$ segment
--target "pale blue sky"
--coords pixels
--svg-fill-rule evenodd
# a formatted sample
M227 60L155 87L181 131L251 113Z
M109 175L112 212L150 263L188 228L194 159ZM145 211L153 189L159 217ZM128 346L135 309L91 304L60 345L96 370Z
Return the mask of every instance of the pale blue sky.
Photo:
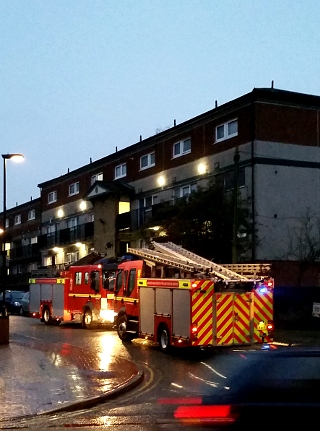
M96 160L139 141L139 137L147 138L172 125L174 120L180 123L213 108L216 99L220 105L249 92L255 87L270 87L273 79L275 88L311 94L320 95L320 0L292 1L288 0L67 0L0 0L0 113L1 153L21 152L26 156L23 165L7 162L7 209L40 196L38 184L56 177ZM2 173L0 173L0 211L2 211Z

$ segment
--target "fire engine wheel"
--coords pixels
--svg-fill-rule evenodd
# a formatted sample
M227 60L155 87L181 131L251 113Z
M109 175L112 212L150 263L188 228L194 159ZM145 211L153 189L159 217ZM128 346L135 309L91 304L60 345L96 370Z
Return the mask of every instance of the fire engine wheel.
M43 320L46 325L51 325L52 323L52 319L49 308L47 307L46 307L43 312Z
M92 329L94 327L92 315L92 311L90 309L86 309L83 316L83 327L87 329Z
M159 343L160 347L163 352L168 352L170 348L170 334L168 329L166 328L168 327L163 327L160 329L159 336Z
M127 341L131 341L132 337L132 335L127 332L127 317L124 313L124 315L119 316L117 320L117 326L116 324L117 330L117 332L120 339L125 342Z

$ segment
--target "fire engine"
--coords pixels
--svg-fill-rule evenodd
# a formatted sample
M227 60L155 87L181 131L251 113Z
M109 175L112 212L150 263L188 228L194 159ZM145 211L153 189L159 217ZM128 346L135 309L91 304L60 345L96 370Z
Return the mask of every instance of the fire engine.
M115 320L118 336L123 341L129 341L135 338L142 338L158 342L162 351L167 351L173 346L180 347L195 346L203 348L209 346L249 345L255 343L271 342L273 338L273 298L274 280L266 275L253 276L243 275L225 266L216 264L184 249L173 243L161 243L151 242L152 249L139 249L129 248L128 252L138 257L138 260L127 261L118 265L114 294L114 309L117 316ZM257 265L252 265L252 269L257 269Z
M31 278L29 281L30 303L30 312L35 314L47 325L65 322L81 323L83 327L90 329L97 324L105 324L113 326L114 322L113 297L113 288L114 276L117 264L91 264L89 265L80 265L70 266L69 269L61 272L59 277Z

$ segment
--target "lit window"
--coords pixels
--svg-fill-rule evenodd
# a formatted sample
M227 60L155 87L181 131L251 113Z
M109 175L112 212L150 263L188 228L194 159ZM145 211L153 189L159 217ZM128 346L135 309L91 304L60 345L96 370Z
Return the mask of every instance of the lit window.
M144 155L140 159L140 168L141 170L149 168L155 166L155 152Z
M100 173L92 175L91 180L91 185L95 183L97 181L102 181L103 179L103 173Z
M121 178L126 176L127 172L127 170L126 163L119 165L115 167L115 179Z
M216 131L215 142L217 142L225 140L233 137L238 135L238 121L239 120L236 119L229 121L222 124L216 127Z
M189 138L190 139L183 140L174 144L173 147L173 157L179 157L186 154L191 153L191 139Z
M28 212L28 220L34 220L35 218L35 209L31 210Z
M75 182L77 183L74 183L70 185L69 186L69 196L71 196L79 193L79 182Z
M48 204L50 204L57 201L57 191L53 191L53 192L48 193Z
M21 214L17 215L14 217L14 225L22 224L21 223Z

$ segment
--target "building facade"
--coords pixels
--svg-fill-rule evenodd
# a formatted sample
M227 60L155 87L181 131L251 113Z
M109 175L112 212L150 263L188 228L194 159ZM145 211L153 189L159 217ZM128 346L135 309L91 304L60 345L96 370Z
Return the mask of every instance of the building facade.
M306 252L308 239L319 245L320 185L320 152L319 121L320 97L270 88L260 88L180 124L175 123L171 128L61 176L39 184L40 192L39 200L24 204L29 212L35 202L39 207L33 233L37 232L37 243L38 256L28 265L54 266L61 267L79 259L94 250L107 257L122 256L128 247L144 247L153 233L142 235L141 227L161 204L174 201L217 178L221 179L227 191L236 185L247 204L252 218L253 234L252 248L245 260L253 262L272 261L302 261ZM19 264L15 257L22 242L22 235L10 221L7 231L10 236L10 272L14 272ZM17 217L20 207L8 210L9 217Z

